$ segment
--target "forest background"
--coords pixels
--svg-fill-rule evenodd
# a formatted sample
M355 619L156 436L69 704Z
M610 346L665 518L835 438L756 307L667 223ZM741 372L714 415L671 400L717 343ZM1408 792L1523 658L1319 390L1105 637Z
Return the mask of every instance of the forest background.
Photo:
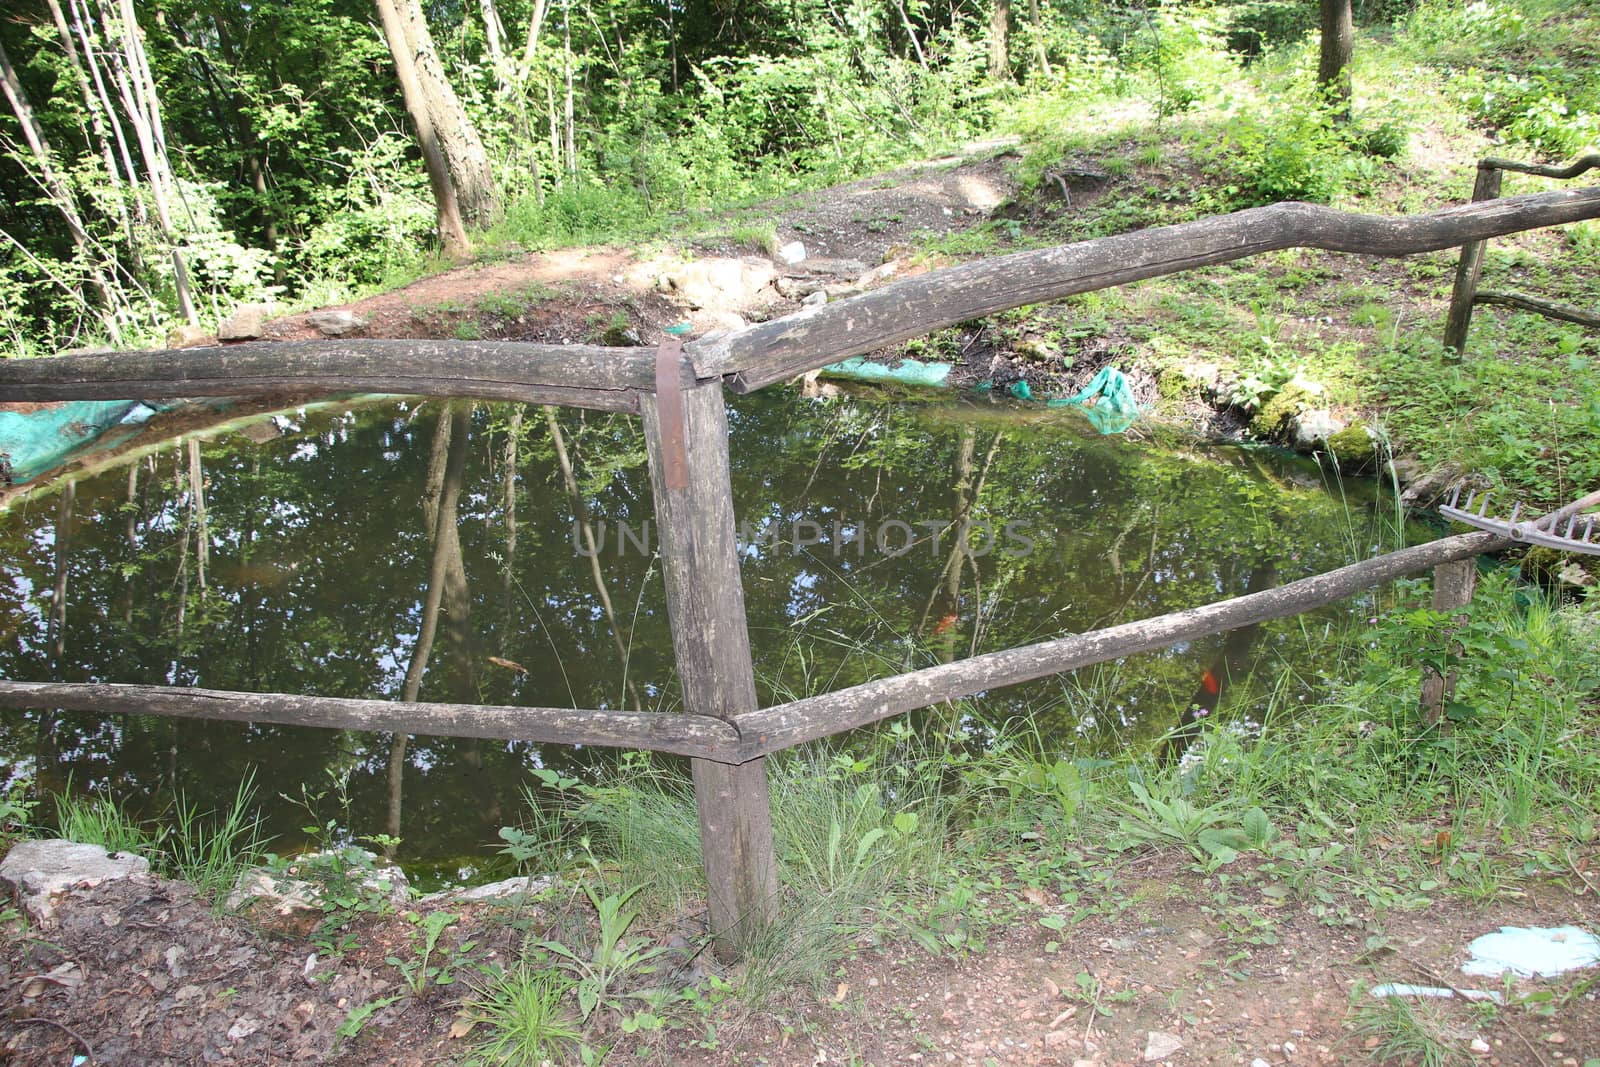
M100 343L130 346L164 340L176 325L213 325L239 302L331 303L408 280L445 260L660 232L697 212L856 176L981 135L1010 131L1048 141L1094 100L1141 101L1156 122L1202 106L1232 116L1225 143L1235 178L1194 203L1193 215L1286 198L1328 201L1344 190L1352 159L1392 156L1406 139L1392 115L1346 117L1342 101L1317 91L1318 5L1287 0L1226 4L1140 0L594 0L375 0L21 0L0 21L0 59L8 108L0 117L0 342L12 357ZM1537 149L1557 156L1593 139L1593 85L1578 72L1495 79L1492 65L1478 76L1478 111L1505 111ZM1420 41L1459 42L1462 26L1514 43L1523 14L1482 2L1414 8L1400 0L1365 0L1352 14L1379 34L1400 26ZM1228 94L1243 65L1279 45L1291 52L1287 78L1271 97Z

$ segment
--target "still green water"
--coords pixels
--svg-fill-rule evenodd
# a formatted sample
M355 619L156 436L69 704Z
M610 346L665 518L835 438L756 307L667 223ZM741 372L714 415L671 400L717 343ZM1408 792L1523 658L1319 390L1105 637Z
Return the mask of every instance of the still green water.
M390 400L296 411L201 438L197 471L183 440L116 468L36 492L0 513L0 676L23 680L102 681L399 700L422 633L431 571L442 578L437 636L420 670L420 699L671 711L678 703L644 450L637 419L509 406ZM1371 485L1333 482L1311 461L1238 448L1172 447L1093 433L1079 414L954 400L808 399L770 390L733 401L730 417L735 504L745 532L744 585L761 698L767 704L953 658L1193 606L1344 564L1378 551L1385 510ZM363 835L385 828L389 737L322 730L67 714L46 734L38 714L0 713L0 760L50 786L105 789L147 813L161 812L176 790L205 807L224 806L253 772L271 833L292 844L309 815L293 801L322 793L315 810ZM1228 645L1221 636L1050 680L990 693L973 702L973 730L1027 715L1049 744L1104 753L1163 734L1205 689L1205 671L1223 676L1230 713L1248 715L1260 700L1248 678L1287 666L1308 680L1327 667L1319 638L1338 612L1277 622ZM498 827L517 820L533 767L585 774L611 753L545 746L417 737L406 751L400 859L417 869L471 870L492 853ZM428 514L454 502L457 538L435 546ZM556 445L568 455L585 522L577 522ZM967 523L966 553L949 526ZM59 589L65 624L50 624Z

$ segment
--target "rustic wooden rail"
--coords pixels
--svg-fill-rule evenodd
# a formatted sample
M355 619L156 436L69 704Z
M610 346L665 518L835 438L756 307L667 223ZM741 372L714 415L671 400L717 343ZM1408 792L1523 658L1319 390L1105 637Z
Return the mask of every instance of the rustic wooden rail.
M1518 294L1478 290L1487 238L1475 238L1462 245L1444 333L1444 345L1459 353L1464 349L1474 307L1478 304L1501 305L1591 327L1600 327L1600 316L1575 308ZM1570 179L1600 167L1600 153L1589 153L1561 166L1525 163L1493 157L1485 158L1478 164L1472 197L1474 203L1494 201L1500 194L1503 173L1508 171L1561 180Z
M725 950L771 913L777 890L765 758L789 747L930 705L1318 607L1395 578L1507 545L1486 532L1443 539L1257 593L1141 621L982 655L768 708L758 707L734 527L724 387L743 393L967 318L1295 246L1394 257L1600 216L1600 187L1490 200L1400 219L1353 215L1304 204L1286 204L949 268L792 316L656 353L641 348L421 341L295 342L0 362L0 401L31 401L199 395L263 395L280 390L366 391L495 399L640 413L644 421L672 634L685 711L681 714L392 702L111 684L0 682L0 708L53 708L649 749L691 757L713 931Z

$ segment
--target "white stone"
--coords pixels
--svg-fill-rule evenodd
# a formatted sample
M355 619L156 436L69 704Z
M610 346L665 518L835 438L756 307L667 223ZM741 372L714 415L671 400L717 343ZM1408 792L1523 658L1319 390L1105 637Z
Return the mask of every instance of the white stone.
M74 888L89 888L105 882L149 873L149 861L131 853L108 853L102 846L58 840L35 840L17 843L0 864L0 882L16 894L24 910L41 926L54 923L54 898Z
M1314 408L1301 412L1293 417L1290 424L1291 439L1295 448L1304 451L1309 451L1346 427L1345 423L1334 416L1327 408Z
M369 320L351 311L337 310L314 312L305 316L305 323L326 337L340 337L366 327Z
M238 910L253 901L281 916L321 916L322 908L318 905L319 887L315 881L296 877L302 868L312 866L331 854L321 851L300 857L290 864L284 876L266 868L253 868L243 873L226 903L229 910ZM394 905L404 903L410 898L409 885L403 870L393 866L364 870L362 889L386 896ZM375 858L372 853L357 849L363 865L370 865Z
M1473 1053L1484 1054L1491 1052L1491 1046L1481 1038L1475 1037L1470 1043L1469 1047Z
M828 296L825 290L819 290L806 296L802 301L803 305L809 307L820 307L824 305L828 302Z
M799 241L793 241L780 247L777 252L778 258L786 264L791 265L803 262L807 257L807 252L803 243Z
M1250 1067L1271 1067L1271 1064L1265 1058L1257 1057L1251 1061Z
M536 895L544 892L554 885L556 880L553 876L520 876L488 884L458 889L445 890L422 897L417 903L423 905L457 902L468 903Z
M658 283L658 287L674 294L682 301L694 307L733 310L747 305L764 289L772 285L776 277L776 269L769 260L749 258L743 259L711 258L694 261L664 275Z
M1161 1031L1148 1031L1147 1036L1147 1043L1142 1056L1144 1062L1155 1062L1169 1058L1183 1048L1183 1041L1177 1035Z

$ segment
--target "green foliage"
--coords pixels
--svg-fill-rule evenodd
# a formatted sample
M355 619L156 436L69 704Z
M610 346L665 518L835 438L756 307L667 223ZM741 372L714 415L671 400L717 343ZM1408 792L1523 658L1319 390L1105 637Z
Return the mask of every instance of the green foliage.
M603 894L587 881L582 888L594 910L599 924L598 936L588 952L580 952L556 941L538 941L534 947L548 956L555 966L567 972L578 1003L580 1018L586 1023L591 1022L598 1009L606 1008L628 1016L620 984L654 973L652 962L667 950L662 946L652 946L647 939L629 939L625 936L640 914L630 903L642 890L644 886ZM597 879L601 873L596 867L594 874Z
M435 911L423 916L410 911L403 917L415 927L410 934L412 953L409 959L390 954L385 961L399 970L405 985L413 997L421 998L433 990L453 985L458 971L469 961L469 955L476 943L470 940L448 945L441 955L436 955L441 936L447 928L459 921L459 916L449 912Z
M1219 194L1225 206L1245 207L1290 200L1326 203L1368 189L1379 175L1377 159L1398 155L1405 143L1405 133L1391 120L1364 128L1361 121L1349 125L1337 122L1334 110L1309 93L1261 117L1250 113L1236 114L1224 127L1222 137L1213 148L1202 150L1211 168L1222 183Z
M560 971L536 969L523 963L486 981L465 1004L465 1012L489 1032L474 1044L472 1063L505 1064L515 1067L537 1067L550 1062L561 1062L581 1044L583 1034L563 1003L571 984Z
M161 845L162 834L152 835L113 798L105 795L74 795L69 784L67 790L54 796L57 835L62 839L78 843L102 845L108 852L151 853Z
M29 795L33 785L32 779L24 776L19 776L8 783L4 794L0 796L0 845L4 845L28 834L37 801Z
M259 814L252 810L255 792L252 774L241 781L232 804L220 818L213 813L204 816L180 794L173 810L173 825L166 848L172 870L216 906L221 904L246 870L259 864L265 851Z

